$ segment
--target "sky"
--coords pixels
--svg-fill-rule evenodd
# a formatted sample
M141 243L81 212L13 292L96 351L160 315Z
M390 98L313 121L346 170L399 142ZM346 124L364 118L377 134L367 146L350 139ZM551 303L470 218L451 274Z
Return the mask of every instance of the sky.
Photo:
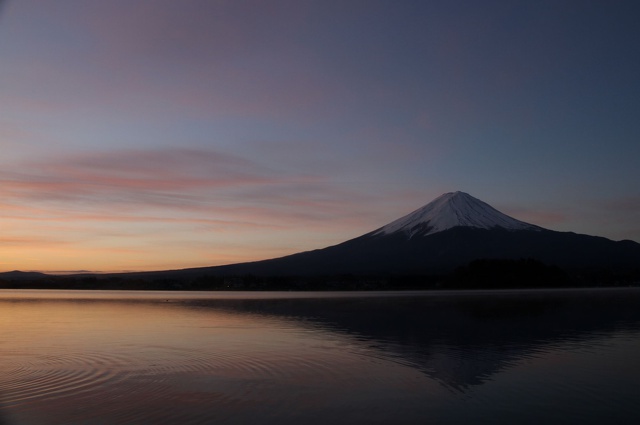
M520 220L551 229L640 241L640 1L406 0L219 0L5 0L0 6L0 272L17 269L49 272L158 270L216 265L264 259L332 245L372 231L418 208L446 192L461 190Z

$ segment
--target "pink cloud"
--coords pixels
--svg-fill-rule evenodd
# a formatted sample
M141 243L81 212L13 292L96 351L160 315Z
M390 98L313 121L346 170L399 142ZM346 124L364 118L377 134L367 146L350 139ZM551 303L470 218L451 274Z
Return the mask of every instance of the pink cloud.
M298 223L304 226L327 226L327 219L352 222L362 219L361 207L373 201L373 196L336 187L326 177L276 171L240 157L212 151L184 149L165 149L161 150L134 150L58 158L47 161L13 164L0 172L0 191L3 216L26 220L57 220L64 221L69 219L111 222L122 221L175 222L199 224L219 228L280 228Z
M38 237L20 236L8 237L4 236L0 238L0 247L14 247L19 246L23 247L34 246L40 247L47 246L54 246L67 245L69 241L66 241L49 237Z
M127 200L140 196L142 201L150 202L149 195L170 194L178 198L178 202L188 201L180 196L198 188L215 189L237 187L245 185L264 185L277 183L279 178L273 173L259 165L234 156L206 151L199 151L183 149L169 149L149 151L131 150L71 157L16 165L0 173L3 184L2 190L5 196L20 196L41 200L70 200L95 196L102 196L96 202Z

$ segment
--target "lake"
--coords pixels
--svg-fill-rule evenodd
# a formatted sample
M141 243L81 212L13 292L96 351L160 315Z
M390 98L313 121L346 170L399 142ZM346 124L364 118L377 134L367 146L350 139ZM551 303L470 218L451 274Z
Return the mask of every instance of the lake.
M640 288L599 290L464 291L458 292L337 292L304 293L286 292L165 292L0 290L0 424L424 424L640 424Z

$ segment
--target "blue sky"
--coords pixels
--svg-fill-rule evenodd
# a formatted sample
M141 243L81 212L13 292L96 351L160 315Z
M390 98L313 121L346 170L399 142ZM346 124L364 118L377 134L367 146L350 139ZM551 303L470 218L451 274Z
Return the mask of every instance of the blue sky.
M0 14L0 270L138 270L203 266L266 258L331 245L373 230L449 191L462 190L519 219L552 229L640 241L640 29L640 4L634 1L242 1L8 0Z

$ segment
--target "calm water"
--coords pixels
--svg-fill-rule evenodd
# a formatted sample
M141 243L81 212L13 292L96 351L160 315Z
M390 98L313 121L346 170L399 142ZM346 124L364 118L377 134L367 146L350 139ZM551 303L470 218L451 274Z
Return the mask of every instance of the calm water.
M0 424L503 424L640 424L640 290L423 293L194 293L35 291L0 291Z

